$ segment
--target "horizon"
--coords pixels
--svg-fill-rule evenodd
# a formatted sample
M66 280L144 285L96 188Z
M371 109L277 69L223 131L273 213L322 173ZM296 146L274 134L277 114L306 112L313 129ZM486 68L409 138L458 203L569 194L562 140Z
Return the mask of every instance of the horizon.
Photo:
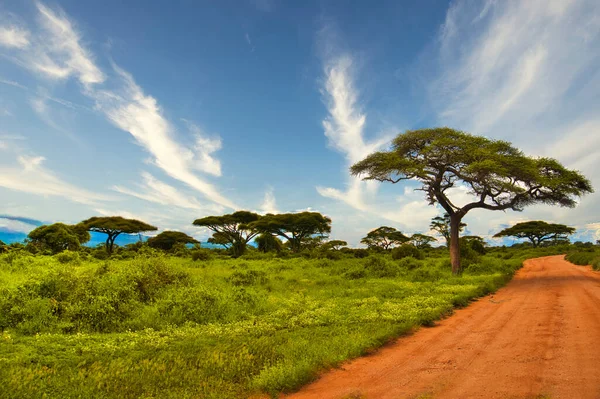
M528 155L554 157L569 168L580 170L596 187L600 181L600 122L595 114L600 101L600 5L591 0L557 1L386 1L375 9L362 2L351 8L325 1L306 1L301 9L279 0L253 0L232 4L174 2L168 7L144 2L88 4L71 0L48 2L9 1L0 4L0 203L0 235L25 235L40 223L74 223L92 216L115 215L143 220L165 230L183 231L204 242L210 233L191 224L194 219L243 209L266 213L314 210L333 218L331 238L345 240L354 248L368 231L387 224L407 234L429 232L430 219L443 213L439 207L429 206L415 182L396 184L367 183L350 176L348 167L372 152L386 147L393 136L408 130L445 125L477 135L510 141ZM492 244L518 241L492 239L494 232L526 220L545 220L578 228L571 241L594 242L600 238L599 194L583 196L575 209L537 205L520 212L470 212L466 217L466 235L479 235ZM463 186L453 192L460 203L470 199Z

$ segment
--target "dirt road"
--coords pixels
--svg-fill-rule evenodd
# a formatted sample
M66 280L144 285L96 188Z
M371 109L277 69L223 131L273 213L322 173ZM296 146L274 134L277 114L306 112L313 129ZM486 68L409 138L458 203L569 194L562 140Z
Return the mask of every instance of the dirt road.
M411 335L402 338L372 355L354 360L324 375L317 381L288 397L293 399L362 398L374 399L397 398L547 398L600 399L600 273L593 272L589 267L575 266L563 260L562 255L529 260L510 283L493 295L482 298L431 328L424 328Z

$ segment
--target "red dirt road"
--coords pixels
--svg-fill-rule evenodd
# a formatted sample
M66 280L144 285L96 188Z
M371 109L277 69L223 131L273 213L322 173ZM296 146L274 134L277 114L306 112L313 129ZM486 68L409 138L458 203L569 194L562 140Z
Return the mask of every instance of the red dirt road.
M326 373L316 382L289 396L290 399L317 399L366 398L370 399L403 398L551 398L600 399L600 273L593 272L589 267L575 266L563 260L563 255L529 260L509 284L493 295L482 298L431 328L423 328L368 356L344 364L342 368Z

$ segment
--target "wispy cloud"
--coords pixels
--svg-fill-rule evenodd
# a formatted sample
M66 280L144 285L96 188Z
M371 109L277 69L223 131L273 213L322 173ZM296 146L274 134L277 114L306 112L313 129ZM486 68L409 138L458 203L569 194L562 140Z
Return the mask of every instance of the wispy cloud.
M279 213L277 206L273 188L269 187L265 192L262 204L261 203L260 209L264 214L269 213L274 214Z
M347 54L335 56L325 62L324 71L324 84L321 91L329 114L323 121L324 133L328 140L329 146L343 154L346 159L348 166L359 161L369 154L375 151L387 143L391 137L383 137L371 142L366 141L364 135L366 120L366 115L362 110L358 102L358 94L354 84L353 58ZM368 193L373 194L376 189L376 184L363 182L359 179L348 176L348 189L344 191L334 188L318 186L317 190L320 195L342 201L356 209L364 211L368 208L364 201L364 194Z
M193 124L188 125L195 139L194 143L182 144L177 140L175 127L165 118L156 98L146 94L142 88L137 85L132 75L113 63L114 78L110 79L96 64L92 53L81 44L81 36L72 22L62 10L49 8L41 3L35 3L39 12L38 19L41 34L32 37L30 48L17 53L16 57L19 64L53 79L64 79L74 76L82 85L82 92L94 101L96 110L101 112L114 125L132 135L138 144L152 155L152 162L173 178L183 182L201 193L209 200L226 207L238 208L233 202L222 195L214 185L197 176L195 172L200 172L215 176L221 176L221 164L213 155L221 146L221 139L207 137ZM39 115L47 115L47 104L37 97L32 104ZM73 105L67 102L60 102L65 106ZM4 84L16 84L8 81ZM60 99L51 98L54 102Z
M246 32L244 36L246 41L249 46L251 50L251 52L254 52L255 50L255 46L254 46L252 41L248 32Z
M11 48L24 48L28 47L30 43L29 38L30 35L28 31L19 27L15 26L0 26L0 46Z
M71 201L89 205L97 204L102 201L108 201L113 199L110 197L80 188L65 181L49 169L45 168L43 164L45 158L41 156L35 156L19 155L17 158L18 166L0 166L0 187L32 194L46 196L56 196L64 198Z
M222 212L225 208L211 203L207 205L200 203L197 199L186 195L174 187L157 179L148 172L143 172L142 177L143 183L136 183L134 189L116 185L112 188L118 192L151 202L157 203L163 205L198 210L203 211Z

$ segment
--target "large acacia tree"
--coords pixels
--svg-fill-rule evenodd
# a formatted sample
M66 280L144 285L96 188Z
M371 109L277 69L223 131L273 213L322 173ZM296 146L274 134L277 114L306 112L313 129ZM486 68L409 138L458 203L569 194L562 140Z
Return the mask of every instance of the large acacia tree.
M504 229L493 236L497 238L502 237L508 237L525 238L532 242L533 247L538 247L542 242L550 240L558 240L563 241L567 239L569 235L573 234L576 229L562 224L554 224L541 221L530 221L526 222L518 223L511 227Z
M143 232L156 231L157 227L135 219L130 219L117 216L110 216L108 217L93 217L79 223L77 226L82 227L91 232L96 232L106 234L107 236L105 247L108 253L112 253L114 247L114 243L117 237L122 234L138 234Z
M406 180L417 180L422 184L418 190L424 191L426 198L431 205L438 204L450 215L450 254L453 273L458 274L460 270L459 227L462 219L470 210L477 209L522 211L524 207L538 203L574 207L579 196L593 192L591 184L581 173L566 168L554 159L528 157L508 142L469 134L464 132L444 127L409 131L398 135L393 141L390 150L374 153L351 167L351 173L367 180L396 183ZM449 196L451 188L466 187L474 200L465 204L457 204Z
M233 257L238 257L244 254L247 244L260 232L251 223L259 220L260 215L247 211L238 211L233 213L220 216L210 216L198 219L193 222L194 225L209 228L213 233L213 241L208 242L224 245L229 248Z
M434 237L418 233L414 233L409 239L409 242L416 247L420 249L423 249L431 247L431 243L432 243L438 240Z
M384 226L378 228L370 231L366 236L362 238L360 242L366 245L370 248L378 248L383 250L387 250L400 245L409 241L409 238L395 228Z
M299 252L302 247L302 243L311 237L318 236L323 236L331 232L331 219L317 212L302 212L298 213L272 214L267 214L251 224L255 228L263 233L267 233L282 237L289 243L290 249L294 252Z

